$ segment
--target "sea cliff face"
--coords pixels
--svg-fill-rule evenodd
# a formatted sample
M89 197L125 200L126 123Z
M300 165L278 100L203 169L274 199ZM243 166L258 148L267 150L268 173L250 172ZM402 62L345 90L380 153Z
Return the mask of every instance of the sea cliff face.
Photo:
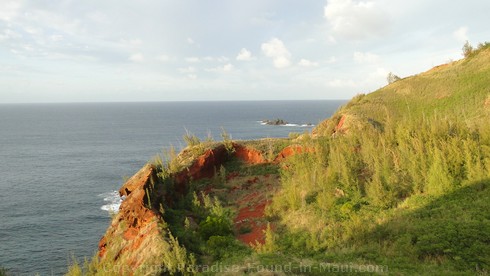
M222 144L211 147L189 162L189 165L174 173L169 178L170 186L165 187L159 183L158 170L153 164L147 164L123 184L119 191L120 196L124 198L118 213L114 216L110 225L99 243L99 267L110 273L117 273L133 275L162 273L162 269L173 271L183 269L174 267L165 261L168 253L177 254L176 258L184 259L182 263L193 262L183 255L185 248L181 248L178 242L170 232L164 219L166 206L171 206L175 204L175 199L186 195L189 190L189 183L198 181L202 179L215 177L221 166L231 160L237 160L251 166L258 165L266 165L277 166L280 162L294 154L314 151L297 145L285 145L267 159L265 152L240 143L231 143L232 149L228 149ZM278 177L250 175L246 177L239 177L239 172L232 172L227 175L227 182L244 182L243 186L236 186L231 188L231 192L240 192L241 196L235 203L238 211L234 221L236 230L244 226L245 221L250 229L248 233L237 234L237 239L248 245L264 243L264 230L266 226L247 222L252 219L259 219L264 216L264 209L270 201L263 199L254 202L254 198L261 197L250 186L259 185L259 182L269 183L266 189L270 190L278 188L273 186L278 183ZM210 192L213 188L205 187L204 193ZM238 204L244 204L247 206L239 209ZM171 186L171 193L164 190Z
M156 212L148 207L148 201L150 190L152 185L157 179L154 167L149 164L147 164L124 184L119 191L120 195L126 197L122 203L118 212L113 219L105 234L99 243L99 252L100 262L104 268L111 272L135 271L138 267L158 264L160 255L158 251L161 247L163 235L159 229L158 224L163 222L162 217ZM118 266L121 271L113 271Z

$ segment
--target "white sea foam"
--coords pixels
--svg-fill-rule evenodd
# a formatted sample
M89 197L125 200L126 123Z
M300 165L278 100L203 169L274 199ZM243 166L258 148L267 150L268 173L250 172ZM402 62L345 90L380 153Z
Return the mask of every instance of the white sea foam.
M316 125L312 124L300 124L290 123L286 123L288 124L277 125L277 126L294 127L313 127ZM262 125L267 125L269 124L265 121L256 121ZM272 126L274 126L273 123Z
M120 198L118 191L113 191L111 192L104 193L99 195L101 198L102 196L105 203L100 209L106 211L110 213L117 213L121 204L124 199L124 196Z

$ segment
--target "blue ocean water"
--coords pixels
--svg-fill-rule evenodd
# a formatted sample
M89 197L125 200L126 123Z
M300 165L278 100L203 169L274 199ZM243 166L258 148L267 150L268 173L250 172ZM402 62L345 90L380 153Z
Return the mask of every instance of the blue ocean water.
M130 176L164 148L172 145L179 149L184 145L182 136L187 130L204 139L209 133L219 141L222 126L235 139L252 139L270 137L287 137L290 132L303 132L312 129L300 125L310 123L315 124L328 117L345 101L254 101L248 102L170 102L148 103L95 103L73 104L12 104L0 105L0 266L7 268L16 275L59 275L65 273L72 254L79 257L94 255L99 240L108 226L110 218L106 210L118 202L113 193L121 186L124 176ZM260 124L260 120L281 118L293 124L289 126L268 126Z

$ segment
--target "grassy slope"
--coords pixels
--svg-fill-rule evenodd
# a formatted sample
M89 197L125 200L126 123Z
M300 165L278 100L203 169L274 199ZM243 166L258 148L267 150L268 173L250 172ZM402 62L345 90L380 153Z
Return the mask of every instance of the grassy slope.
M278 243L283 251L303 261L315 263L320 267L321 262L386 265L390 274L461 274L488 273L490 266L490 190L490 150L488 126L490 111L490 47L485 47L465 59L437 67L427 72L403 79L367 95L357 96L317 130L329 137L342 117L351 137L319 138L315 146L322 151L309 160L293 162L294 172L283 179L283 195L276 196L271 214L280 217L283 226ZM306 199L293 203L292 195L303 191ZM479 167L479 174L469 174L475 167ZM273 259L278 262L285 258L276 255ZM337 196L336 191L345 192L346 196ZM324 162L326 166L315 166L316 162ZM303 181L307 175L317 179ZM317 224L327 230L315 230ZM465 153L469 158L461 160ZM383 202L386 197L392 200Z
M435 67L431 70L417 75L405 78L364 96L358 96L341 109L335 116L338 121L339 115L347 115L353 117L354 121L371 119L383 123L387 120L399 121L407 118L414 119L424 116L428 117L435 116L448 116L452 118L458 116L470 123L474 121L479 122L490 115L490 65L490 48L486 47L467 58L447 64Z
M237 265L240 273L259 273L269 269L280 274L284 273L324 275L328 272L354 274L359 270L398 275L452 275L488 273L490 265L490 130L486 125L490 112L490 51L488 47L469 57L396 82L370 94L356 97L318 129L319 136L316 140L305 136L293 142L309 148L315 148L315 152L294 156L278 164L251 165L232 159L225 163L214 178L201 180L192 184L198 198L193 197L192 191L172 207L166 206L164 217L171 232L188 251L194 254L197 265ZM273 229L265 234L265 245L255 248L246 247L235 239L248 234L258 226L264 228L269 221ZM248 146L257 149L270 159L293 140L268 140L267 143L256 141L243 142ZM252 211L263 201L271 202L263 217L253 218L244 222L235 221L241 210ZM330 137L342 115L346 117L344 128L350 129L347 136ZM483 129L476 134L473 129Z

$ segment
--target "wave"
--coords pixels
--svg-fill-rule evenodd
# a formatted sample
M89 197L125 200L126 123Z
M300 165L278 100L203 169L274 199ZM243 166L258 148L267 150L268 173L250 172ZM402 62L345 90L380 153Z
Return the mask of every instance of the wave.
M301 124L291 123L288 123L284 124L276 125L278 126L295 127L302 127L300 128L309 127L313 127L316 125L312 124ZM256 121L262 125L270 125L266 121ZM273 125L271 125L271 126L275 126Z
M125 198L124 196L122 197L121 198L118 191L113 191L111 192L103 193L98 195L99 197L103 197L103 199L106 204L102 205L100 209L108 212L111 214L118 213L120 205Z

